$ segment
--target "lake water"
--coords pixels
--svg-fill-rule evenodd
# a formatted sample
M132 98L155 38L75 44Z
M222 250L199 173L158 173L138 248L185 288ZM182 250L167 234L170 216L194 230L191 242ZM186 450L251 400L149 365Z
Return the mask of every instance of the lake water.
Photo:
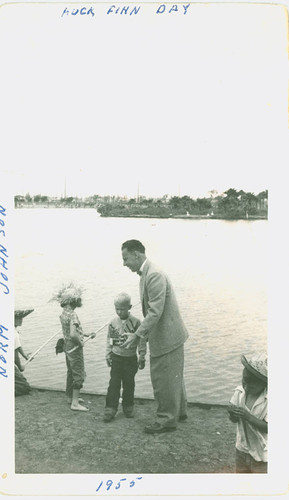
M134 238L142 241L147 248L147 256L168 273L174 286L182 315L189 332L189 338L185 345L185 380L189 402L226 404L241 378L242 367L240 357L242 353L266 348L267 340L267 220L243 221L101 218L94 209L20 209L15 211L15 292L17 308L34 308L34 312L25 319L20 332L25 352L33 352L60 328L59 316L62 311L58 303L49 301L54 292L64 283L71 280L84 287L83 306L77 312L85 332L95 331L110 320L115 315L113 301L116 294L124 290L131 295L133 305L139 302L138 276L122 266L120 247L123 241ZM55 355L55 346L60 332L26 367L25 374L31 385L61 390L65 388L66 368L64 354ZM109 371L105 362L106 328L103 328L94 340L89 340L85 346L86 380L83 391L105 394L109 379ZM153 398L149 372L149 356L147 366L136 375L136 397ZM142 319L141 308L138 304L131 312Z

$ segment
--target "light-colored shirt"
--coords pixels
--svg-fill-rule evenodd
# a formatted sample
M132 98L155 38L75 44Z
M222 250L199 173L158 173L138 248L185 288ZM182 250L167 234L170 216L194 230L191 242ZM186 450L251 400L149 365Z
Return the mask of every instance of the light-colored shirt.
M236 447L240 451L249 454L257 461L267 462L267 433L263 433L245 419L240 418L237 424ZM230 401L233 404L245 409L256 418L267 422L267 388L262 392L254 403L251 409L246 406L245 401L246 395L243 386L238 386L236 389L234 394Z
M141 274L147 261L147 259L145 259L145 260L141 266L139 270L139 271Z
M75 311L68 307L63 308L63 312L60 316L60 320L61 322L63 335L66 343L66 347L67 351L75 345L78 345L77 339L71 336L71 329L72 325L76 325L76 334L80 338L78 339L83 340L84 336L83 335L83 331L78 316Z
M14 332L14 350L15 350L21 347L21 344L18 330L15 327Z
M120 345L113 345L117 343L121 344L123 336L127 333L135 332L141 323L139 319L130 314L126 320L122 320L117 316L111 321L108 327L106 357L109 357L112 352L117 355L127 357L135 356L137 349L140 359L144 359L146 352L146 340L140 339L137 347L131 348L125 348Z

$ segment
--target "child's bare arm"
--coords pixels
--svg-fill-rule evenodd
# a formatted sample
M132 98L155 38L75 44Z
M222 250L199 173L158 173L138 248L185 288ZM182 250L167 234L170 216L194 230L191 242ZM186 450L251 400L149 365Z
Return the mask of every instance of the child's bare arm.
M81 347L83 346L83 341L78 331L77 325L75 324L71 324L70 333L71 338L75 341L75 343Z
M24 359L28 360L30 356L30 354L25 355L27 354L25 354L23 349L22 346L18 348L17 351L21 354Z
M18 354L19 348L14 351L14 360L16 365L20 371L23 371L23 368L20 361L19 352Z
M264 420L259 419L255 417L252 415L250 415L250 419L248 418L247 420L260 431L267 434L268 432L268 423Z

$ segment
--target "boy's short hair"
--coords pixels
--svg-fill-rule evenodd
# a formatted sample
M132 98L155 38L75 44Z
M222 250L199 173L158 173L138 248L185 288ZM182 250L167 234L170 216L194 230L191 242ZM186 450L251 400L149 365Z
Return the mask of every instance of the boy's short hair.
M130 295L125 292L121 292L115 297L114 302L114 303L121 302L125 302L131 305L131 299Z
M121 249L121 250L126 249L127 249L128 252L138 251L141 253L145 254L145 248L143 244L138 240L131 239L133 240L128 240L123 243Z

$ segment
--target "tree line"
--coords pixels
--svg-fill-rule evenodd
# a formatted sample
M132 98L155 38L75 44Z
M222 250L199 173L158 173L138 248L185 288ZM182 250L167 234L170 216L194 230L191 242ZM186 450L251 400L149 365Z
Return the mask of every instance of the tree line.
M187 195L181 197L177 196L169 197L166 195L161 198L133 198L127 201L122 201L113 199L99 205L98 210L103 216L156 216L163 217L186 216L208 216L218 218L235 218L262 217L266 218L268 213L268 191L263 191L256 195L250 192L238 191L235 189L231 188L218 196L214 190L209 197L194 199Z
M238 218L261 217L266 218L268 214L268 191L266 190L256 194L231 188L219 195L215 190L210 191L208 197L198 198L195 199L187 195L183 196L171 196L165 195L159 198L149 198L142 196L128 199L120 196L103 196L95 195L83 198L75 197L50 197L39 194L32 197L29 193L24 196L18 195L15 196L15 206L18 208L30 206L34 207L79 208L95 208L103 216L116 216L131 217L135 216L158 217L197 216L208 216L218 218L230 218L234 219Z

